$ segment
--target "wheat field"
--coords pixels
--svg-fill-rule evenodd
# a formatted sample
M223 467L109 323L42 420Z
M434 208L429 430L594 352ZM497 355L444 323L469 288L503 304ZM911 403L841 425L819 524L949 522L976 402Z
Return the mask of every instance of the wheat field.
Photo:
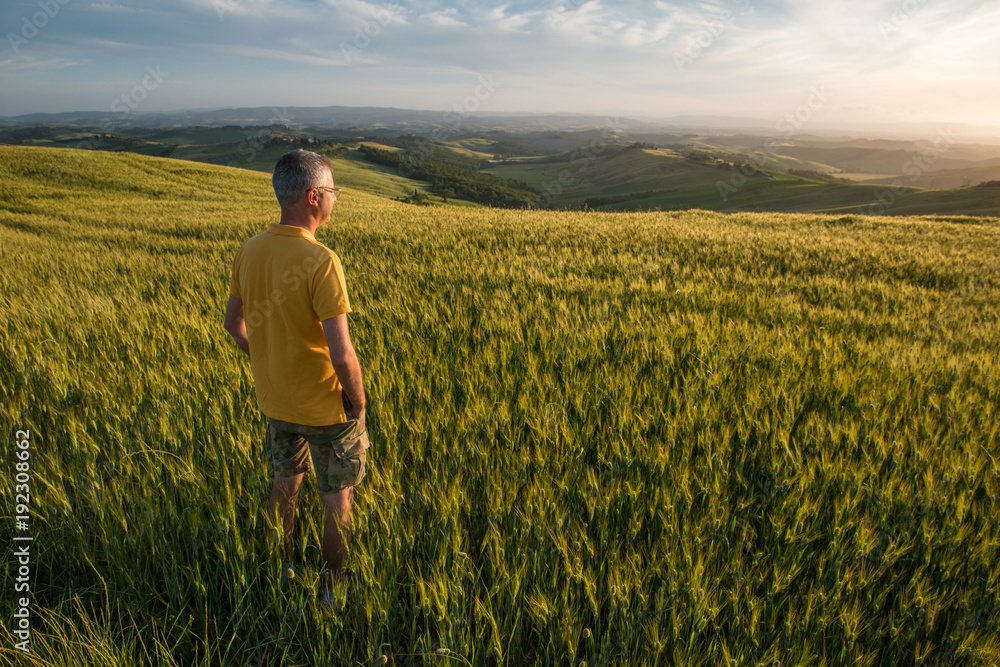
M311 479L302 491L294 549L303 570L291 586L279 588L280 543L263 515L271 478L249 364L222 328L231 261L241 242L277 218L268 175L143 156L0 146L0 388L4 433L31 428L31 654L12 648L13 579L5 582L0 663L37 666L226 665L999 665L1000 649L1000 220L985 218L882 218L710 212L607 214L412 206L346 190L317 237L343 259L354 313L348 317L369 390L370 471L357 492L350 566L360 577L337 609L318 605L320 505ZM0 535L13 545L14 446L3 447L0 486L8 500ZM13 548L4 548L4 572L16 570Z

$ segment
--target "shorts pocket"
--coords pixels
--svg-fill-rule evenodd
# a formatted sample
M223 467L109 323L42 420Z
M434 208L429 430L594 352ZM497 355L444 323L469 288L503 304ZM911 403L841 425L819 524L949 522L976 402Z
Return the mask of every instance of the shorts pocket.
M356 486L364 477L366 473L366 451L362 449L355 453L338 456L332 455L326 470L326 489L319 489L326 493L337 492L349 487Z

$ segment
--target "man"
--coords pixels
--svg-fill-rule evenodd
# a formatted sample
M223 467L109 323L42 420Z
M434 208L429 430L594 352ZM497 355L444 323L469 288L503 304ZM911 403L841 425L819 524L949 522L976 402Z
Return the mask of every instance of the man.
M315 230L329 221L340 189L334 186L330 159L309 151L295 150L279 158L271 181L281 209L280 221L244 243L235 257L224 327L250 358L258 403L267 420L274 482L267 510L269 520L277 510L284 527L286 564L281 579L295 575L290 563L296 501L304 473L315 468L324 512L322 554L330 580L341 580L347 557L353 489L365 475L366 451L369 445L364 418L366 403L361 370L348 330L347 313L351 312L342 265L337 255L314 239ZM332 603L332 589L324 585L324 602Z

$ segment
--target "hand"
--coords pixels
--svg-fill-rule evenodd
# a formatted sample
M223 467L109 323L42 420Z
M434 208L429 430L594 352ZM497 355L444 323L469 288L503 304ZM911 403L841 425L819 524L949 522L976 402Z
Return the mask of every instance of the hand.
M365 405L362 403L360 410L356 409L346 393L342 391L342 401L346 415L352 416L356 419L360 419L363 417L365 410Z

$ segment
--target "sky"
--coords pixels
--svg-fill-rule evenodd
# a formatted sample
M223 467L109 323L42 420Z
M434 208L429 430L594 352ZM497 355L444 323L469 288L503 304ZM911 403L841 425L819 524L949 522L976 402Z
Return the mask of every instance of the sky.
M370 2L363 0L180 0L174 1L4 0L0 13L0 115L71 111L160 111L247 106L376 106L445 111L459 107L469 111L571 112L647 117L690 115L737 116L829 125L858 123L945 122L999 125L1000 0L854 0L794 2L787 0L710 0L703 2L575 0L493 3L441 0Z

